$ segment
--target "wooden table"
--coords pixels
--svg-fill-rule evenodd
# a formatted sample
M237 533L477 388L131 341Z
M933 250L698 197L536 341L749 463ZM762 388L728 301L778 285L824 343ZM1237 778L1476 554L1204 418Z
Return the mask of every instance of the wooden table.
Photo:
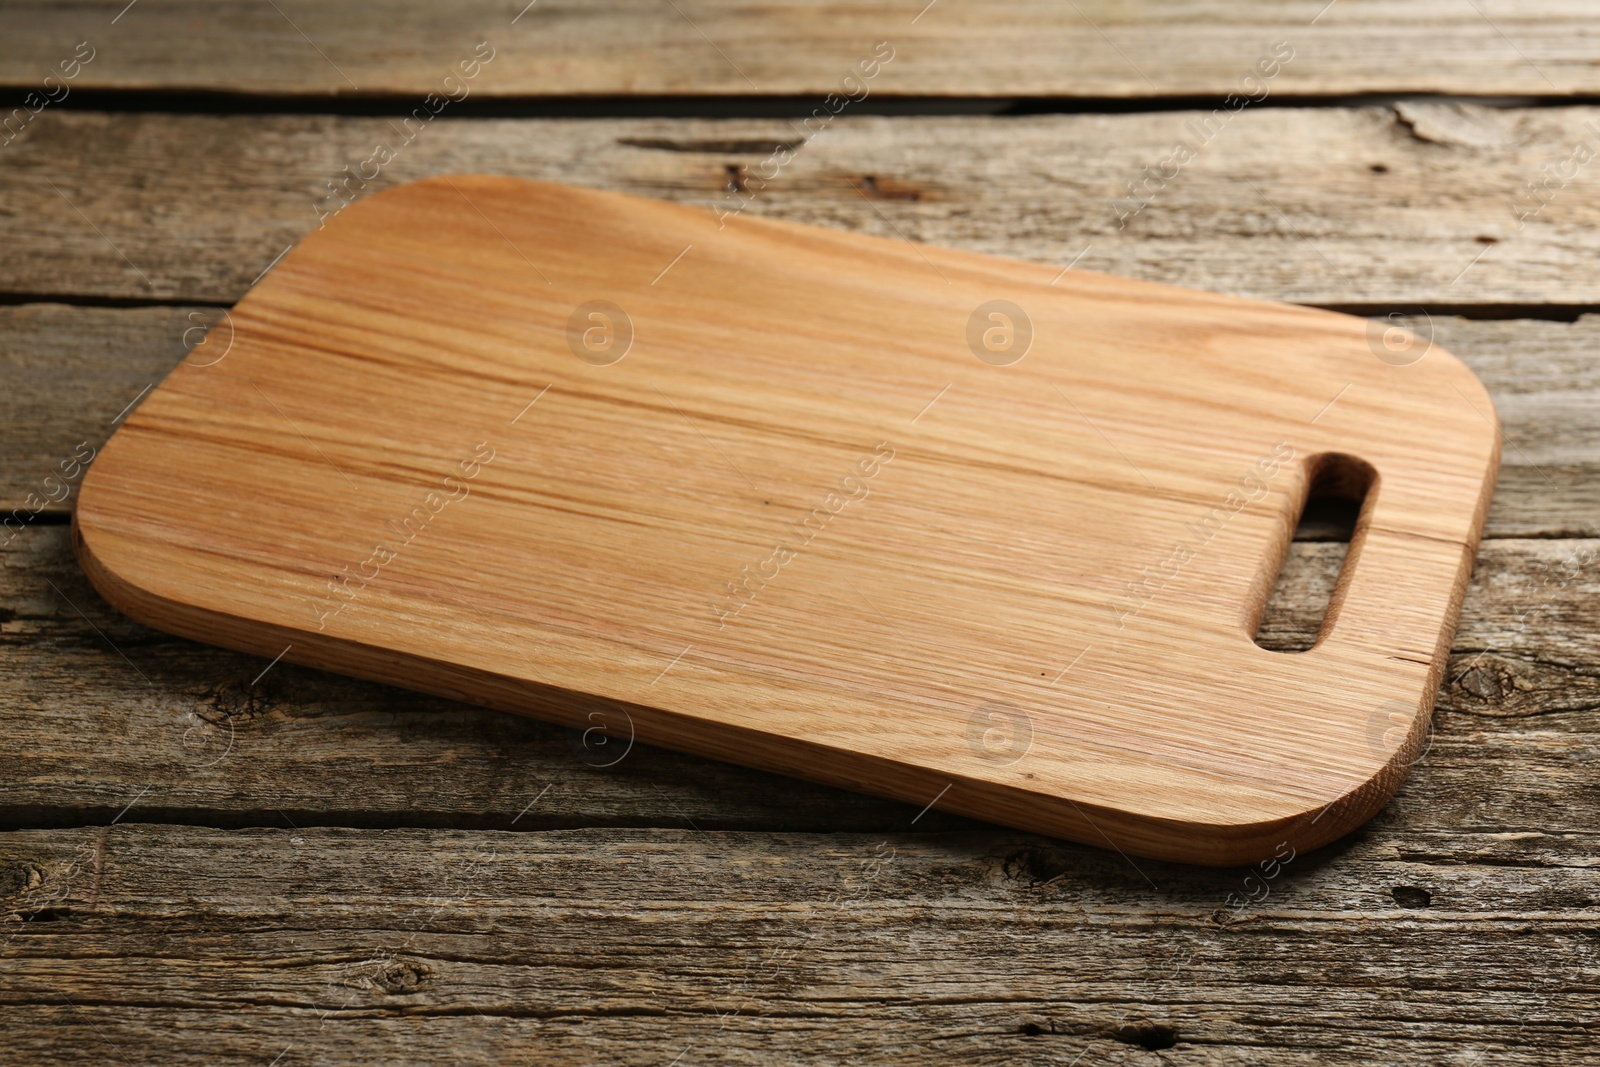
M1032 0L750 5L714 0L245 3L1 0L0 353L4 353L0 701L0 990L7 1062L342 1063L1573 1063L1600 1044L1600 535L1600 270L1600 106L1600 37L1589 0L1293 0ZM545 178L1364 314L1407 312L1483 377L1504 421L1505 465L1426 754L1395 801L1359 834L1273 869L1209 870L1143 861L639 746L614 763L557 728L172 639L121 619L87 588L69 549L70 486L117 422L278 255L350 196L452 171ZM1307 627L1343 547L1309 524L1295 545L1266 639L1289 645ZM864 76L880 40L894 55Z

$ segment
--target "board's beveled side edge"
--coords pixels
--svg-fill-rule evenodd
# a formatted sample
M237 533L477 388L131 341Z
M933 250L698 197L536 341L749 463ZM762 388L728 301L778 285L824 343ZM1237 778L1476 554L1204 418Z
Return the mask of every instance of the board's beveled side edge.
M145 625L207 644L328 671L572 727L583 727L587 710L600 706L625 710L639 742L921 806L934 797L942 810L1094 847L1106 847L1140 857L1218 867L1247 865L1272 858L1277 842L1288 840L1298 852L1310 851L1344 837L1374 816L1397 790L1424 735L1414 732L1404 751L1370 781L1324 805L1312 806L1297 814L1236 823L1181 822L970 779L953 779L945 772L727 725L705 731L702 723L659 708L603 700L584 693L557 690L447 662L426 660L340 639L222 614L169 600L125 580L100 560L75 512L72 544L80 564L97 591L118 611Z
M1180 822L969 779L919 765L885 761L867 754L725 725L706 731L701 722L663 709L600 699L589 694L559 690L447 662L423 659L312 632L295 630L172 601L123 579L94 552L92 522L87 529L74 512L72 541L77 559L94 588L118 611L145 625L199 642L535 718L570 728L586 724L585 713L598 706L625 710L639 742L921 806L934 797L941 809L1018 829L1155 859L1211 866L1245 865L1270 858L1277 842L1287 837L1302 852L1330 843L1364 823L1388 801L1403 774L1386 789L1375 779L1328 804L1291 815L1237 823Z

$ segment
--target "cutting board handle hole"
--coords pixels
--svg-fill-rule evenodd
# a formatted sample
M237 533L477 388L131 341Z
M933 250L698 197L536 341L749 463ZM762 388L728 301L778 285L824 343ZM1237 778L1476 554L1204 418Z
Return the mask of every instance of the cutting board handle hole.
M1265 603L1258 609L1254 640L1259 647L1276 652L1302 652L1314 648L1333 627L1342 597L1356 563L1377 476L1372 466L1359 458L1341 453L1320 453L1306 459L1303 495L1290 541L1280 546ZM1306 557L1307 565L1290 568L1283 566L1290 556Z

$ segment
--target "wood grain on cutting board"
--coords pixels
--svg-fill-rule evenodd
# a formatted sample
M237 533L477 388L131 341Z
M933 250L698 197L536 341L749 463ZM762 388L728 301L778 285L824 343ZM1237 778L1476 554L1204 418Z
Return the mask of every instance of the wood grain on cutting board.
M113 436L87 476L76 520L83 564L110 601L142 620L191 637L586 726L626 714L630 737L1149 855L1214 863L1258 860L1287 838L1302 850L1348 832L1392 794L1420 742L1488 501L1499 448L1495 413L1477 379L1438 346L1412 351L1360 319L515 179L454 177L400 187L346 208L287 255ZM1265 652L1251 638L1312 473L1337 453L1377 472L1323 638L1305 654Z

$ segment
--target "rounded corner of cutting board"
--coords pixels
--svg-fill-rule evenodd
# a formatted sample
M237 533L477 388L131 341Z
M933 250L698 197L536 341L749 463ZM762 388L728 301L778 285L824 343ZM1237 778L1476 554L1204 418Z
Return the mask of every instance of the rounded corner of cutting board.
M181 611L182 605L131 579L117 565L118 550L110 543L110 535L100 524L100 495L96 487L107 475L103 473L97 478L95 473L107 460L103 451L97 462L86 475L71 520L71 538L74 555L81 569L97 593L118 611L140 622L168 628L169 620L156 618L159 613L148 610L153 606L162 605Z
M1197 820L1163 826L1159 842L1139 842L1145 853L1155 858L1213 867L1248 866L1274 859L1285 860L1284 849L1296 854L1314 851L1346 837L1371 819L1390 801L1405 779L1402 762L1392 759L1357 787L1329 797L1303 798L1291 807L1295 810L1234 819ZM1079 834L1078 840L1093 841L1091 837Z
M198 604L185 600L180 588L150 579L165 572L161 563L140 564L155 546L147 543L142 552L137 534L118 532L117 527L138 521L115 501L118 494L104 489L112 483L131 484L133 472L121 470L115 434L86 473L71 518L71 539L74 556L93 589L117 611L141 623L183 637L257 652L254 641L242 646L236 638L225 639L215 626L225 618ZM176 583L176 574L167 574Z
M1498 470L1503 432L1499 416L1492 395L1477 374L1464 360L1430 338L1425 353L1417 362L1418 369L1427 368L1433 382L1442 382L1454 390L1465 404L1453 430L1465 438L1486 442L1489 461L1486 476L1492 478ZM1396 372L1405 373L1410 365L1401 365L1393 368ZM1363 360L1368 358L1365 352L1358 352L1356 358ZM1364 320L1367 324L1370 344L1371 320Z
M1435 346L1435 351L1448 365L1452 383L1479 416L1480 431L1491 443L1494 469L1498 468L1503 432L1500 418L1491 393L1487 387L1467 363L1441 346Z

